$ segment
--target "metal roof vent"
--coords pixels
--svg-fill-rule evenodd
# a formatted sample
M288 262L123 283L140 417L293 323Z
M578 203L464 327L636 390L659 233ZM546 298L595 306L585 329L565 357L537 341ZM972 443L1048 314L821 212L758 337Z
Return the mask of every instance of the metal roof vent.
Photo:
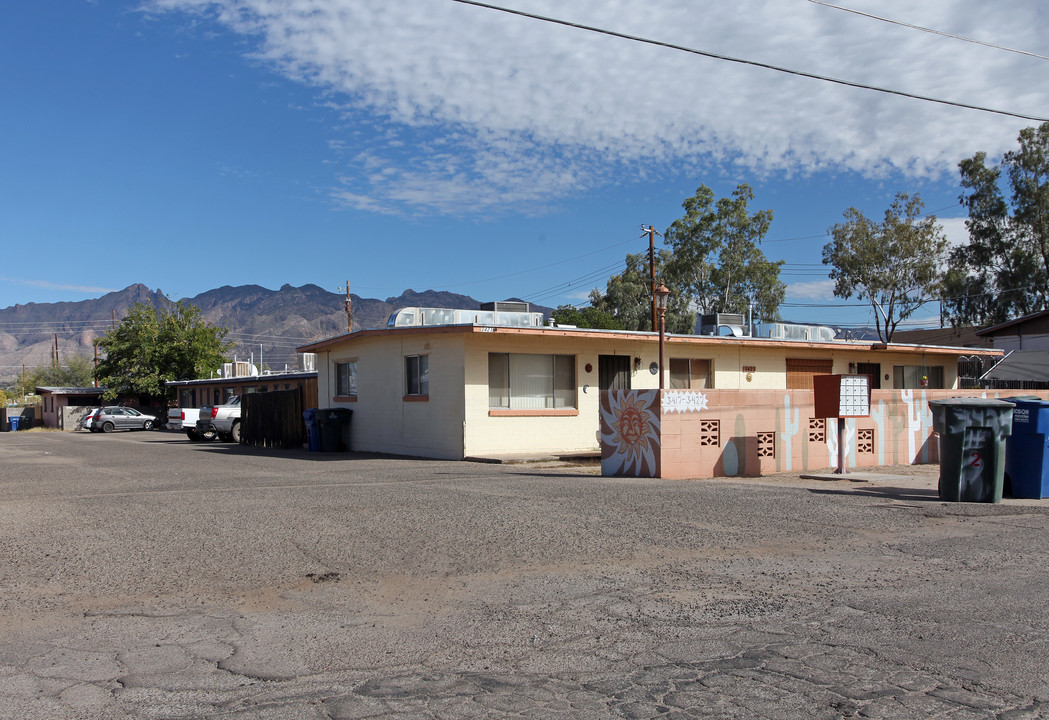
M521 312L525 313L530 312L530 307L529 303L521 301L496 301L492 302L482 303L479 308L483 311L506 312Z

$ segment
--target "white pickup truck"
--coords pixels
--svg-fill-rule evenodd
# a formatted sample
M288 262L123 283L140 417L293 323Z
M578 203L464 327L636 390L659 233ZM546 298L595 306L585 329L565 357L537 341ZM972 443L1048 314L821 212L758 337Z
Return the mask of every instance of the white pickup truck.
M202 435L196 430L196 424L199 417L200 409L196 408L174 408L169 411L168 427L176 430L180 429L185 431L190 440L194 441L209 440L214 440L217 436L214 431L209 431Z
M200 409L195 425L196 433L206 440L209 432L223 440L240 443L241 412L239 396L231 396L224 405L206 406Z

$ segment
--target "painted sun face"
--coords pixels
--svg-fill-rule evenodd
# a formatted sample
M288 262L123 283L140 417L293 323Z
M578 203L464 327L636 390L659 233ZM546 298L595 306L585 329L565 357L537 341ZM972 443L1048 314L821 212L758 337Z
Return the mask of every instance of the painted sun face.
M619 474L631 476L654 477L658 471L658 442L659 427L658 406L659 399L656 391L624 391L611 393L603 402L602 409L604 432L601 442L611 450L610 454L601 461L610 474Z

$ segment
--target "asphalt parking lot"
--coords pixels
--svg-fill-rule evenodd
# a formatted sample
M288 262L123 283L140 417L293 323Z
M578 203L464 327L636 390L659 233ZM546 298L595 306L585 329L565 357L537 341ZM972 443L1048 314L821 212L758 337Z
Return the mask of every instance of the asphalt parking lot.
M936 467L897 468L898 479L870 483L804 480L793 474L746 480L671 481L601 478L594 467L483 464L260 450L220 443L189 443L179 434L158 431L119 434L0 432L0 717L6 720L85 718L279 718L283 719L418 718L1038 718L1049 716L1049 500L982 505L941 503L936 496Z

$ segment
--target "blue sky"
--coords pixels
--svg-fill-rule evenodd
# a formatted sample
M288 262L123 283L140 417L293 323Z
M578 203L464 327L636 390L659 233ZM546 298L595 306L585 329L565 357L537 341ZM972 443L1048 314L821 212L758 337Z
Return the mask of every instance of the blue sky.
M768 258L786 260L787 320L839 324L868 322L869 309L834 297L820 257L827 229L852 205L878 219L896 192L919 192L955 242L964 238L956 164L980 149L995 157L1015 146L1017 132L1035 121L905 99L703 57L444 0L37 0L7 4L0 14L0 156L1 305L80 300L140 282L178 299L223 285L319 285L334 292L348 279L355 294L386 299L409 288L447 290L486 300L517 296L547 305L581 302L621 266L625 253L644 250L641 225L664 229L681 214L681 203L703 182L725 197L742 181L754 186L754 209L772 209L775 218L763 248ZM503 6L701 50L903 91L1035 116L1049 115L1046 60L902 27L808 0L735 1L513 0ZM1042 0L929 0L925 2L854 0L847 8L1049 56L1049 11ZM918 320L934 321L935 305Z

